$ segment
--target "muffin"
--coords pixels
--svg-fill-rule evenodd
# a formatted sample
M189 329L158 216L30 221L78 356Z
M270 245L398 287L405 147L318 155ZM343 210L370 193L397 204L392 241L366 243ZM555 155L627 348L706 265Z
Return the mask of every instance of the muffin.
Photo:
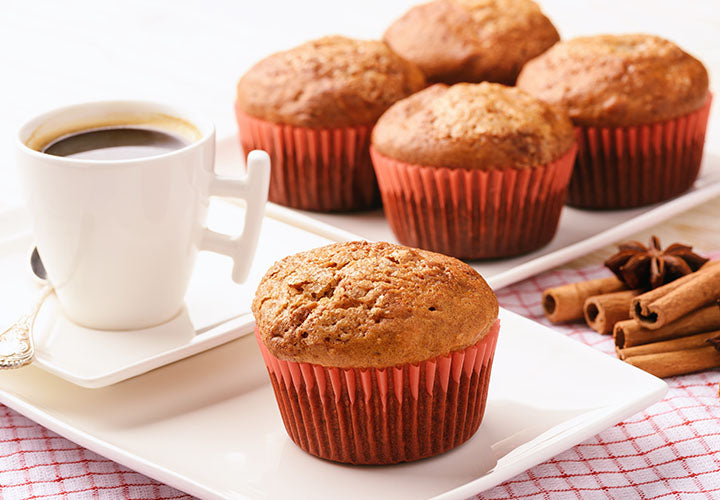
M499 329L497 298L481 276L468 265L445 255L384 243L350 242L331 245L290 256L274 264L263 277L251 306L256 320L256 333L288 435L301 449L324 459L356 464L385 464L416 460L442 453L468 440L478 429L484 412L493 355Z
M394 102L425 87L425 78L417 67L394 54L384 42L355 40L339 36L331 36L308 42L293 49L271 55L254 65L239 81L237 87L236 113L241 144L244 150L262 149L270 153L272 165L269 199L274 202L295 208L319 211L335 211L367 209L378 205L379 194L368 151L370 131L377 118Z
M515 88L486 82L478 84L435 85L396 103L380 118L373 132L371 152L389 224L400 242L466 259L506 257L535 250L550 241L555 233L572 168L576 148L572 123L564 112Z
M436 0L412 8L387 29L383 38L396 53L418 65L430 81L444 83L473 82L490 81L513 85L522 67L526 62L542 53L559 40L559 36L554 26L532 0Z
M518 87L550 103L565 106L578 131L579 151L569 189L568 204L580 207L600 209L626 208L651 204L671 198L689 189L697 177L701 161L710 103L708 75L703 64L671 42L652 35L633 34L583 37L559 43L524 67L518 79Z

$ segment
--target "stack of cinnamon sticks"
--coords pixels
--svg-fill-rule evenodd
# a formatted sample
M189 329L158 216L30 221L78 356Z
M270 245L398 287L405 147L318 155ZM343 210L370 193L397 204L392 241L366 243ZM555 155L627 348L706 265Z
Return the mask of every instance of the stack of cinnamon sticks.
M720 261L710 261L696 271L650 291L628 289L616 276L571 284L546 290L543 294L543 308L549 320L556 323L578 320L584 317L590 327L601 333L613 334L619 358L661 378L699 371L720 366L720 353L715 346L720 345Z

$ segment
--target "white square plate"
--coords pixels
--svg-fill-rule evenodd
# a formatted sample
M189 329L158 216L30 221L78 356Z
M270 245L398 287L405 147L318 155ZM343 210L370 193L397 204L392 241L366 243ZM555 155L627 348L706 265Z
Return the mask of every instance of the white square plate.
M720 195L720 163L717 155L706 154L703 168L700 176L691 190L677 198L655 205L625 210L591 211L564 206L556 235L548 245L534 252L512 258L469 262L483 276L494 289L498 289L560 265L605 246L610 242L618 241ZM345 230L370 240L397 242L381 209L366 212L332 214L308 212L298 212L317 220ZM228 173L235 171L243 163L237 136L229 136L218 141L216 169Z
M251 335L110 387L86 390L33 367L1 374L0 381L0 402L77 443L151 477L202 498L324 498L463 499L495 485L547 459L660 400L668 388L663 381L513 313L501 309L501 329L493 369L485 417L477 434L467 443L444 455L408 464L388 466L347 466L320 460L300 451L286 435L255 339Z

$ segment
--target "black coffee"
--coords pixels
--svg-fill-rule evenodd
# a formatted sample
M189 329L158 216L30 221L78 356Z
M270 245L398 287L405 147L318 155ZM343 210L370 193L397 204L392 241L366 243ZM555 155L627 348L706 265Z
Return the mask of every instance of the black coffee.
M72 135L60 137L44 148L42 152L56 156L93 160L123 160L150 157L170 152L186 146L190 143L183 138L168 132L155 129L126 127L118 127L83 131Z

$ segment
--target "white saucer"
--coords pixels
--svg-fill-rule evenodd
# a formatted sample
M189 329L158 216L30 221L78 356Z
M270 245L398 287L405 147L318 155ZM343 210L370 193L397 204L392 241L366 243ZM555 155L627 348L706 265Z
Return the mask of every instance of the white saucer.
M332 240L323 236L323 225L313 221L303 229L291 223L266 215L256 255L249 279L241 287L230 280L232 262L227 257L201 251L186 297L186 307L171 321L153 328L134 331L99 331L80 326L65 317L54 294L46 300L35 323L34 334L36 345L35 365L82 387L95 388L115 383L211 348L251 332L255 324L249 308L259 280L272 263L287 255L337 241L337 231ZM28 309L40 290L30 277L28 253L32 240L27 220L22 211L0 212L0 304L0 326L8 325ZM208 224L213 229L230 233L242 215L242 208L220 201L214 201L211 206ZM302 215L293 220L304 221Z

